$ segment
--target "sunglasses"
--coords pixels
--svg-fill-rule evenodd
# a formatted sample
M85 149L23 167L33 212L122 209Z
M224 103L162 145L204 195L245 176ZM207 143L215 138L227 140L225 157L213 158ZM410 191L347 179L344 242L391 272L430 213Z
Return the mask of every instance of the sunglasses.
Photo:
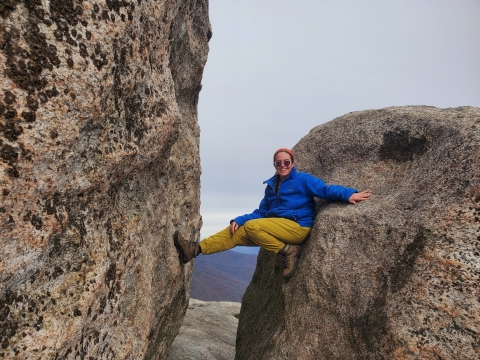
M282 161L280 160L274 162L274 166L278 168L282 166ZM291 163L291 161L289 160L283 160L283 165L288 167Z

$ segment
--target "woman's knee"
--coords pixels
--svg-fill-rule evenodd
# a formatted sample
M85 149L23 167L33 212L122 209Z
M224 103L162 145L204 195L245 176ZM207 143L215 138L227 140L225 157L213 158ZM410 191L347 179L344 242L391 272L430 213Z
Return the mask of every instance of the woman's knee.
M245 231L247 234L248 236L248 233L252 230L251 221L247 221L243 226Z
M249 220L243 225L244 227L244 229L247 235L251 234L259 229L259 225L253 220Z

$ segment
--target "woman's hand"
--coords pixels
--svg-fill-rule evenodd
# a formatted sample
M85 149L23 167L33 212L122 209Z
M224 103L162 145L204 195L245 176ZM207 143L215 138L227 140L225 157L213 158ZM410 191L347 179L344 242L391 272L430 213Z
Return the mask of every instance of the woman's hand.
M354 205L358 202L367 200L372 194L370 190L368 190L361 192L352 194L349 199L349 203Z
M230 232L232 236L233 236L235 232L238 228L238 224L234 221L232 221L230 225Z

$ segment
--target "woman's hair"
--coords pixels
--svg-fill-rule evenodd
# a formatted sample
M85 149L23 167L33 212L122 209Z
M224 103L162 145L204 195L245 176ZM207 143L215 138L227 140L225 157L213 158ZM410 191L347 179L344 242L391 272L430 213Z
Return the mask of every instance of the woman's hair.
M286 148L280 148L274 152L273 161L275 161L275 158L277 154L281 152L285 152L289 154L291 158L291 161L294 162L294 154L290 149Z

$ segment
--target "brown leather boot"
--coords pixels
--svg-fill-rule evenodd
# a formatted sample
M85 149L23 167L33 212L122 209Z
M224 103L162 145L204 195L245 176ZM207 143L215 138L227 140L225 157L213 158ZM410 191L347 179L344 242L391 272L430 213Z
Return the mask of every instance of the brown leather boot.
M174 235L174 244L176 248L179 253L180 262L183 264L187 263L197 256L200 251L199 242L186 241L183 237L179 231L176 231Z
M282 249L280 253L283 257L285 268L283 272L283 276L287 278L292 277L296 270L301 252L301 247L298 245L286 244L284 248Z

